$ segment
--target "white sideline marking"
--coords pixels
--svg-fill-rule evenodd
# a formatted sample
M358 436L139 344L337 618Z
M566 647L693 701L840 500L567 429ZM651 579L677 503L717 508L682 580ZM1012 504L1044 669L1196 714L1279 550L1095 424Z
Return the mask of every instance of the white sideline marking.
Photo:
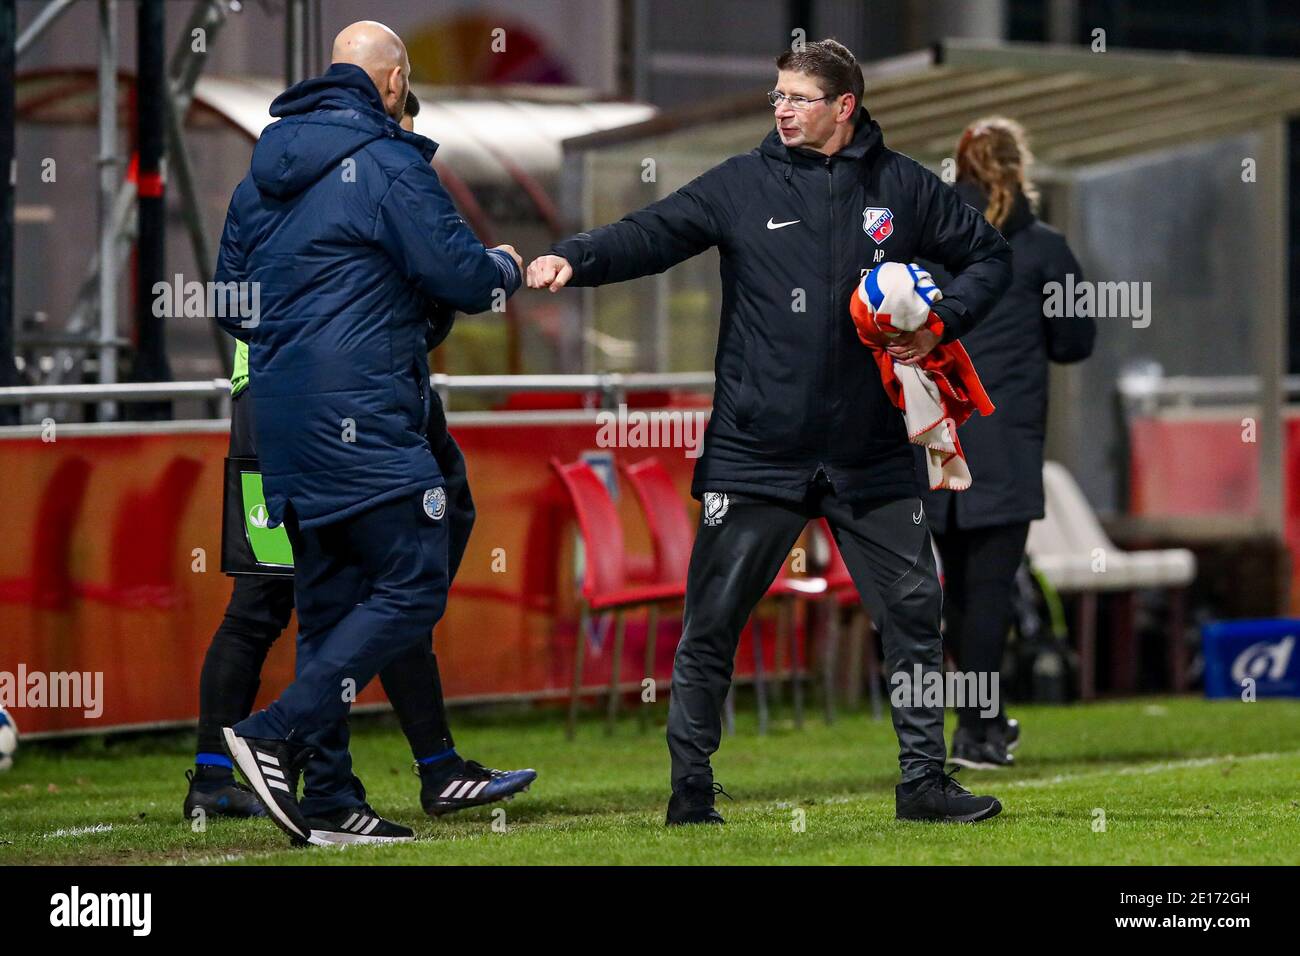
M226 863L232 863L244 859L244 854L240 853L229 853L220 855L200 857L192 860L174 860L168 861L167 865L177 866L182 865L210 865Z
M1128 776L1164 773L1176 770L1203 767L1235 762L1263 761L1300 756L1300 750L1282 752L1266 752L1238 756L1230 754L1138 765L1133 765L1075 774L1060 774L1046 778L1012 781L997 786L1002 789L1011 789L1045 787L1082 780L1112 776Z
M1075 774L1060 774L1045 778L1002 782L996 781L997 773L992 773L989 778L989 790L997 790L1048 787L1083 780L1113 776L1131 776L1163 773L1181 769L1189 769L1235 762L1264 761L1289 758L1300 758L1300 749L1281 752L1266 752L1242 755L1224 755L1126 766ZM831 805L861 802L866 797L862 793L824 798L817 802L823 805ZM784 810L792 808L801 804L786 800L774 802L773 807Z
M101 823L92 826L68 828L63 828L42 835L42 839L72 837L96 833L104 833L112 831L114 825Z

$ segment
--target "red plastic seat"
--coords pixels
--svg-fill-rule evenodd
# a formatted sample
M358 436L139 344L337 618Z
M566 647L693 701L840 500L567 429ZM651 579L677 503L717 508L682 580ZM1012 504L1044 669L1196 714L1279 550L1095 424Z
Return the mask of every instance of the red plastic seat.
M623 534L617 509L603 480L585 461L564 463L552 457L551 465L567 491L575 512L584 546L584 574L581 588L582 608L574 658L574 672L567 727L569 737L575 732L578 703L585 690L582 686L582 670L590 616L594 613L612 611L615 617L615 633L610 682L608 686L608 729L612 730L618 707L625 622L624 614L629 608L644 607L653 609L660 603L681 601L685 593L685 580L629 585ZM650 622L653 631L656 620Z
M667 470L657 458L652 457L633 464L620 463L620 467L632 488L646 522L651 537L655 580L667 584L679 585L684 592L694 534L689 513ZM658 623L657 606L651 606L644 659L645 673L653 677L656 664ZM649 717L648 708L642 707L639 712L641 727L645 730Z
M779 656L783 648L788 656L787 680L790 685L795 724L802 728L803 718L803 670L797 633L796 608L804 607L805 639L806 644L809 619L807 612L808 602L828 595L828 581L824 576L794 574L788 561L783 561L775 579L768 587L765 597L774 604L777 616L775 634L778 669L780 665ZM755 682L760 732L764 732L767 722L766 690L763 682L762 625L757 617L753 624ZM807 658L806 647L803 657Z
M767 597L809 597L823 594L828 591L829 583L827 578L816 576L795 576L784 563L776 578L769 587Z
M850 614L849 651L848 671L850 704L855 706L860 695L864 672L869 691L873 716L881 717L880 673L874 628L862 605L861 598L828 522L823 517L815 527L829 549L829 559L823 575L837 607L830 622L825 656L827 671L823 678L826 685L827 717L833 719L833 671L840 647L840 614L846 611Z
M620 464L641 507L649 529L660 581L685 583L695 531L685 503L677 491L669 473L657 457L651 457L631 465ZM766 598L778 600L778 652L781 647L781 629L785 630L785 645L790 657L790 672L797 723L802 721L802 703L794 625L790 619L794 600L812 598L827 593L826 579L813 576L797 576L790 571L788 562L783 562L776 578L768 588ZM766 683L763 670L761 625L756 619L753 626L753 640L756 696L758 701L760 733L767 727ZM653 647L647 646L647 661L652 661Z
M687 508L678 493L667 470L657 458L652 457L630 465L620 463L621 468L627 478L644 516L651 536L657 581L665 582L680 582L684 585L688 571L694 531Z
M856 587L827 521L823 517L818 523L818 528L829 549L829 561L824 573L828 590L835 593L841 606L860 603Z

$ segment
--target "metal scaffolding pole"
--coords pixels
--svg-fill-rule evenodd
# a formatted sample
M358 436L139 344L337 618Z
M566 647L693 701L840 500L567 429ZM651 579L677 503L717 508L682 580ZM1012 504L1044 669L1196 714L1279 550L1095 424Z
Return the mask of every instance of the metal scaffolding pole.
M191 17L179 39L170 64L169 123L172 114L180 120L189 108L195 86L206 62L207 51L225 23L227 16L239 8L233 0L207 0L196 5ZM135 232L133 215L136 192L135 182L123 179L118 182L111 216L114 239L114 253L109 260L109 268L117 275L121 273L128 259ZM70 335L82 332L95 312L96 294L103 260L98 247L88 266L86 275L68 319L67 331ZM200 273L205 279L209 261L203 228L192 183L181 181L178 185L187 224L194 223L191 234ZM226 344L229 338L213 322L214 332L225 371L229 374L230 360ZM192 47L191 38L195 29L202 29L206 36L206 49L197 51ZM175 159L182 155L176 144L182 142L176 132L168 129L172 139L169 146ZM61 353L52 377L58 380L67 351Z
M1284 417L1287 397L1285 383L1288 349L1286 259L1283 250L1287 250L1287 139L1285 122L1279 120L1260 133L1260 168L1269 171L1259 178L1260 188L1269 190L1269 197L1261 206L1266 211L1264 249L1274 250L1272 254L1256 256L1257 286L1262 294L1255 344L1257 368L1260 376L1258 442L1259 455L1260 517L1264 530L1281 538L1285 535L1287 511L1286 490L1286 427Z
M0 3L0 176L3 184L0 188L0 387L18 385L15 363L14 282L15 199L16 177L15 128L16 121L14 81L16 54L16 11L13 3ZM17 424L17 410L0 410L0 425Z
M118 55L117 0L99 0L98 128L99 136L99 260L101 264L113 262L116 233L113 215L118 182L117 71ZM99 382L107 385L116 381L117 269L100 268L98 280L99 348ZM110 402L100 402L99 420L113 420L116 416L116 406Z
M308 18L308 6L306 0L287 0L285 7L285 86L291 86L305 78L308 74L307 56Z
M137 342L130 378L136 382L166 381L172 377L167 355L165 320L153 314L153 288L165 278L166 213L165 208L165 123L167 108L166 56L164 52L164 13L162 0L139 0L137 7L137 60L135 126L136 130L138 231L136 248L135 319ZM170 418L171 410L169 403L139 406L135 410L137 417Z
M179 106L179 115L183 116L188 109L197 81L205 66L209 50L230 14L238 12L241 6L234 0L207 0L196 4L189 20L179 38L170 63L171 91L174 102ZM201 30L206 39L203 49L195 50L192 41L192 36L196 30Z
M18 38L15 49L15 55L18 59L45 31L59 16L74 4L77 0L50 0Z
M194 182L193 168L183 130L183 122L199 77L206 63L207 49L223 26L228 15L238 8L229 0L210 0L196 5L172 56L166 110L168 165L169 176L176 188L180 203L182 216L191 245L199 281L206 283L211 279L212 259L205 219ZM233 342L213 318L209 326L224 376L230 376L233 364ZM202 30L207 40L204 50L195 51L190 39L196 30Z

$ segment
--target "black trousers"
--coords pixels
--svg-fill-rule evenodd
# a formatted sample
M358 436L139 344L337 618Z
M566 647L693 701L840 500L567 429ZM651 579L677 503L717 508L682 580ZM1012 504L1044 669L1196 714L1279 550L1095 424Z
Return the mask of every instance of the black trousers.
M851 505L838 498L821 475L801 504L727 493L723 499L706 500L689 564L682 636L676 652L667 731L673 787L688 777L711 777L710 757L718 749L721 735L721 709L732 680L734 658L742 627L780 569L809 520L826 516L855 584L881 631L888 674L942 671L940 626L941 594L929 531L919 498L877 499ZM943 707L909 705L892 708L893 723L900 745L900 769L908 782L944 765Z
M958 529L950 517L947 532L934 535L943 564L945 637L961 672L992 673L1000 672L1012 615L1012 602L1015 574L1023 556L1029 524L1025 522L975 529ZM1003 720L999 693L999 714L982 719L978 706L957 709L961 726L977 730L983 721Z
M222 727L232 726L250 715L260 684L260 673L270 648L287 626L294 607L294 583L291 577L236 576L225 614L206 653L200 678L200 707L197 753L225 754ZM416 759L428 757L455 746L447 719L437 660L431 643L401 655L378 674ZM465 551L476 516L463 455L446 429L442 414L431 415L429 440L444 477L448 503L448 573L453 580ZM233 401L229 455L236 457L256 456L252 406L246 391Z

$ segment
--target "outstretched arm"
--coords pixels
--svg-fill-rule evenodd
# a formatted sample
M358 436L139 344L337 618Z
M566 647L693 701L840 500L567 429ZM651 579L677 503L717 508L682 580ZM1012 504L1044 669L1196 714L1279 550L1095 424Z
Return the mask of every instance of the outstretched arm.
M458 213L433 169L423 162L413 162L392 184L379 207L373 229L373 239L389 254L401 276L417 284L426 296L466 313L483 312L492 306L499 289L508 297L516 291L522 278L517 255L509 245L487 250Z
M578 286L596 286L663 272L676 264L725 241L727 214L726 193L717 167L668 196L624 217L617 222L578 234L555 244L548 254L534 260L528 267L527 281L530 288L547 288L554 293L567 284Z

